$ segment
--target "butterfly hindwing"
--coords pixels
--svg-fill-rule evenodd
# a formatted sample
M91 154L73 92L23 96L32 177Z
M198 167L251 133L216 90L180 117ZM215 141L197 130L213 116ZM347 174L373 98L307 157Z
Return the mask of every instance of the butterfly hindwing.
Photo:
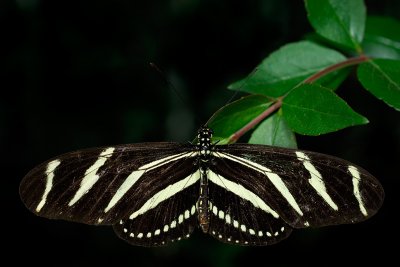
M132 219L128 216L120 220L120 222L114 225L114 229L119 237L134 245L149 246L163 246L175 241L188 238L194 229L198 226L196 204L198 192L198 185L194 184L184 188L181 192L156 205L157 199L151 200L146 209L149 210ZM191 179L195 179L196 172Z
M227 243L243 245L270 245L278 242L286 238L290 235L292 228L288 225L280 218L276 218L271 214L253 204L261 205L260 200L254 198L249 192L242 189L241 197L238 196L238 192L234 189L230 192L227 181L227 178L216 174L210 171L208 176L212 176L209 183L210 226L209 233L214 237L223 242ZM211 181L219 178L222 182L217 184ZM246 200L243 196L248 193L247 198L254 201Z

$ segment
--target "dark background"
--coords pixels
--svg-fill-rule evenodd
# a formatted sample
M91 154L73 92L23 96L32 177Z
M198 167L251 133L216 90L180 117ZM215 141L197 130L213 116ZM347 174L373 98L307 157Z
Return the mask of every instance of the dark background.
M190 239L168 247L151 249L131 246L116 237L110 227L96 227L35 217L23 205L18 196L19 182L30 169L45 160L62 153L82 148L122 143L149 141L191 141L198 127L230 99L232 92L225 89L227 85L249 73L265 56L285 43L297 41L312 30L308 23L302 1L241 1L181 0L147 1L122 0L114 1L95 0L89 1L0 0L0 72L2 95L0 102L0 111L2 182L1 204L3 259L11 258L14 264L28 263L32 266L140 265L238 266L257 261L266 266L305 265L319 265L368 264L372 260L383 262L394 260L399 238L397 217L398 207L400 137L400 114L374 98L360 87L353 75L338 92L354 109L370 119L370 124L352 128L319 137L298 137L299 147L342 157L366 168L380 180L386 191L385 204L377 215L365 223L296 231L286 240L271 247L241 247L225 245L199 232ZM400 2L395 0L366 1L369 14L400 16ZM182 102L166 85L162 76L149 66L149 62L155 62L180 93Z

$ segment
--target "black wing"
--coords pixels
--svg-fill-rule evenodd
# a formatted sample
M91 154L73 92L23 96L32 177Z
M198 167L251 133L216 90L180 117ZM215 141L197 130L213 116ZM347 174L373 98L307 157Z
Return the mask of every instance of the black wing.
M209 187L210 223L209 234L221 241L227 243L243 245L270 245L278 242L286 238L290 235L292 228L280 218L276 218L272 215L257 207L253 204L258 202L255 197L249 197L250 201L238 196L238 190L245 191L237 183L233 184L223 176L228 172L221 174L217 174L210 170L208 174L209 180ZM246 193L248 196L254 194L248 190Z
M43 163L35 168L26 175L20 185L20 197L29 210L40 216L55 219L61 219L90 224L115 225L114 229L120 237L131 243L141 245L162 245L170 241L187 236L193 229L197 222L193 220L196 211L192 209L197 200L198 193L194 193L198 187L196 183L199 176L192 146L173 143L143 143L137 144L83 150L65 154ZM169 224L169 229L164 231L165 226ZM136 238L131 237L135 234Z
M362 168L342 159L318 153L258 145L238 144L222 146L215 146L213 164L210 165L210 170L226 179L215 178L213 183L217 186L232 192L229 181L244 188L234 193L239 199L241 210L237 210L231 216L243 216L243 209L250 209L258 205L257 211L251 215L248 224L261 224L265 227L279 228L284 222L294 228L315 227L338 224L351 223L362 221L374 215L381 206L384 198L384 191L378 180ZM224 213L231 209L233 205L221 203ZM256 197L247 195L247 191L253 193ZM210 202L218 200L210 197Z
M170 199L161 203L156 207L137 217L132 220L128 216L122 219L118 223L114 225L114 229L119 237L134 245L149 246L161 246L166 245L171 242L178 241L189 237L198 224L197 216L196 203L199 189L197 184L187 187L178 194L173 195Z

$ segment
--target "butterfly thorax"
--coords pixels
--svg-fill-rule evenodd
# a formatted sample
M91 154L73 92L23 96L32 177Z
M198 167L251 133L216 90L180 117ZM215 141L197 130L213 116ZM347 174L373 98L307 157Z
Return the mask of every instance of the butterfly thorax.
M207 176L211 154L212 145L211 142L212 134L212 130L206 127L202 127L198 132L198 142L197 146L199 154L200 154L198 162L200 174L200 187L199 198L197 203L198 217L199 223L203 231L203 232L207 233L209 229L209 222L210 218L209 215L208 192L208 180Z

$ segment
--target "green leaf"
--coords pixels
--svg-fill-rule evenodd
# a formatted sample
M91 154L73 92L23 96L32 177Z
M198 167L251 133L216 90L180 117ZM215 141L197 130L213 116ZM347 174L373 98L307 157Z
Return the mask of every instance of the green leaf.
M251 95L242 98L227 105L223 107L219 110L211 117L207 123L208 126L213 129L214 133L213 140L219 140L219 144L224 144L228 143L230 136L237 131L246 125L256 117L266 110L272 103L270 99L264 96L258 95Z
M363 86L377 98L383 100L387 104L400 111L400 61L396 60L382 59L376 59L361 64L358 68L357 74L360 81Z
M400 60L400 21L393 18L385 17L377 17L373 16L367 18L365 36L362 44L365 54L371 57L380 58L395 59Z
M305 0L305 3L308 14L308 18L311 24L318 34L329 40L342 46L361 53L362 51L360 44L363 38L366 15L366 9L363 0Z
M329 66L337 63L346 60L344 56L338 52L308 41L302 41L285 45L278 50L269 55L261 64L257 66L256 71L251 73L247 78L232 84L227 88L252 93L264 94L270 97L277 97L281 96L313 74L324 69Z
M319 85L309 84L304 84L291 91L283 101L282 108L283 116L288 124L294 132L306 135L319 135L339 130L351 126L368 123L368 120L351 109L346 102L339 97L332 91Z
M254 144L259 144L275 146L290 148L297 148L296 137L283 118L281 110L264 120L253 132L248 142Z

